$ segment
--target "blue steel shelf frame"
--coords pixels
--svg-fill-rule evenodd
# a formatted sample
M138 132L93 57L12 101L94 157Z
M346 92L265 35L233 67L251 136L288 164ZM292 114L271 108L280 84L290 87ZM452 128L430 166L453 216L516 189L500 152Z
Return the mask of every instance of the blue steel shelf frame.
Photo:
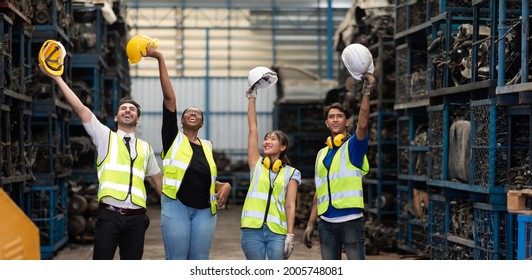
M466 9L460 9L459 12L451 10L445 12L431 19L432 31L432 40L439 40L441 35L443 35L443 43L444 61L449 61L450 57L452 40L452 34L458 32L458 28L463 24L470 24L473 26L472 39L472 75L470 83L473 84L480 82L478 78L478 54L481 41L479 38L479 29L482 24L493 27L490 30L490 36L488 37L490 58L489 63L489 76L488 81L496 79L495 71L497 63L495 53L495 35L496 17L494 16L495 10L495 4L493 0L490 0L489 9L476 6ZM444 64L441 77L436 77L436 68L432 63L432 59L429 59L429 67L428 72L431 78L429 85L429 95L436 90L444 90L448 88L453 88L454 86L450 84L450 69L448 63ZM441 87L436 84L436 78L442 79ZM434 54L429 54L429 58L433 58ZM486 14L490 15L486 17L481 16Z
M472 27L472 75L470 81L455 87L451 80L451 68L445 63L441 77L437 77L432 60L435 53L428 53L428 102L424 104L408 102L408 98L393 107L399 112L420 106L426 106L429 118L429 153L432 157L428 162L427 187L441 194L429 194L429 242L431 249L431 259L514 259L516 255L516 216L506 211L506 189L512 186L507 177L499 174L498 170L509 170L518 164L511 158L523 156L532 147L531 132L526 139L519 139L517 146L513 145L513 130L528 127L532 132L532 121L530 105L532 101L532 82L528 81L530 66L529 20L518 22L519 18L530 19L530 0L477 0L470 3L455 1L418 1L415 8L406 0L396 0L396 10L395 35L397 50L410 51L409 43L425 31L430 30L432 41L439 38L438 32L443 33L443 61L449 61L452 34L456 33L460 25L469 23ZM449 129L453 121L454 105L470 107L467 118L471 123L471 162L468 182L456 182L449 178ZM475 231L474 238L463 238L459 236L448 236L451 220L456 213L452 213L450 205L458 197L473 204ZM514 77L505 77L507 49L508 42L505 38L514 27L520 43L520 80L510 84L504 84ZM423 176L417 177L411 173L411 162L401 165L398 161L398 203L407 201L412 190L410 182L423 182ZM481 78L477 64L480 60L480 43L489 43L489 61L487 65L490 74ZM406 240L410 238L407 226L408 217L398 212L398 218L403 225L398 236ZM397 157L415 151L404 142L398 141ZM410 120L408 114L399 114L398 127L407 127ZM404 52L405 62L400 71L409 72L412 66L408 53ZM416 14L420 18L426 22L414 23L410 15L421 9L425 12ZM482 38L479 29L484 26L490 26L489 36ZM438 78L442 80L440 86L435 85ZM514 128L516 122L526 122ZM463 250L456 252L457 246L462 246ZM528 163L532 162L532 154L528 159ZM398 29L398 24L405 25ZM412 249L406 244L406 249Z
M70 150L69 138L70 132L69 123L71 116L72 108L66 104L57 99L42 99L33 101L32 126L32 130L46 134L46 141L42 147L45 158L41 158L40 161L46 159L47 162L42 170L33 169L35 178L34 185L54 185L59 179L68 177L72 169L67 166L65 170L56 169L63 164L58 165L57 163L63 156L68 157Z
M378 225L385 223L385 216L388 225L396 223L397 214L395 209L385 209L387 205L383 205L383 201L381 198L384 193L395 196L396 195L397 175L395 166L384 166L383 161L385 146L390 147L396 147L397 140L392 138L385 139L380 132L383 131L385 122L389 122L393 125L397 124L396 115L391 101L384 98L384 82L383 77L377 75L377 99L370 102L371 106L370 123L376 123L376 139L369 139L367 155L370 162L370 171L363 179L365 198L365 208L368 213L375 216L375 224ZM377 69L383 69L385 63L384 58L385 48L393 47L394 43L379 36L374 55L374 59ZM375 154L376 158L375 160L376 166L371 165L374 160L371 158L373 149L376 149ZM388 127L390 130L392 136L396 129ZM397 163L395 159L392 163L394 165Z
M532 82L528 78L530 67L529 55L530 49L529 41L530 33L530 25L529 21L523 21L522 18L529 18L532 7L531 6L530 0L498 0L499 7L498 22L498 37L503 38L512 31L520 24L521 28L515 30L518 39L521 43L520 48L520 65L519 80L510 84L508 80L514 77L505 77L506 61L503 59L499 59L497 67L498 74L497 79L497 88L496 92L498 100L498 104L516 105L521 104L528 104L532 103ZM498 40L497 57L506 57L507 44L506 40ZM512 20L517 21L518 24L508 22Z
M518 229L518 238L517 243L518 251L517 260L526 260L532 258L532 215L521 214L517 215Z
M58 250L68 242L68 204L67 200L68 192L67 182L63 180L53 185L33 186L30 192L30 197L26 206L26 213L39 228L40 234L40 247L42 259L51 259Z
M56 98L48 99L39 99L33 101L32 123L31 130L40 132L42 136L48 138L39 147L43 153L43 158L37 158L38 163L47 160L41 171L34 168L33 173L34 177L27 201L26 212L39 228L41 235L41 259L51 259L58 250L68 242L68 183L72 170L70 144L69 140L70 134L70 121L72 109L69 105Z
M41 41L43 42L49 39L53 39L60 40L64 44L71 44L69 35L70 31L68 26L65 27L60 25L58 13L65 13L67 18L72 19L72 0L67 1L52 1L51 0L52 4L49 10L51 14L51 22L44 25L34 24L34 30L33 37L37 41ZM60 10L57 5L62 5Z
M428 214L425 213L429 205L429 201L424 201L420 198L423 193L428 194L428 189L426 184L427 158L424 158L429 150L428 146L417 146L414 142L416 135L416 130L422 125L428 126L428 115L425 106L419 106L397 111L399 115L397 119L397 172L398 176L397 197L397 212L398 228L397 237L399 249L412 253L420 255L427 254L427 247L429 243L428 228ZM415 160L422 161L422 170L416 170L415 166L420 163ZM407 158L403 157L406 152Z
M485 194L491 203L500 204L506 204L504 183L497 183L505 178L496 177L496 170L501 166L507 164L500 159L507 152L508 147L499 143L498 134L504 134L508 128L504 126L504 122L497 119L499 117L505 117L505 113L496 107L495 98L470 101L468 119L471 123L471 131L470 138L472 150L469 178L468 183L453 182L449 176L449 129L451 125L451 117L454 113L451 101L446 99L444 104L429 107L429 124L431 128L429 132L429 151L433 158L429 162L429 177L428 184L445 188L449 188L476 193ZM436 168L441 165L441 169Z

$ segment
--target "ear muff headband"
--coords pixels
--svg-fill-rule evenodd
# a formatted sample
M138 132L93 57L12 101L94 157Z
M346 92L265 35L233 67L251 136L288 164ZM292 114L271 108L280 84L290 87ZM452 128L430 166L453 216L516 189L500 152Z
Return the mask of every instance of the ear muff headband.
M328 137L326 141L326 145L331 149L335 147L338 147L342 145L348 138L342 134L339 134L335 136L334 139L330 136Z
M283 165L283 163L280 159L276 159L271 165L271 159L267 156L263 158L262 163L264 167L276 173L279 172L279 171Z

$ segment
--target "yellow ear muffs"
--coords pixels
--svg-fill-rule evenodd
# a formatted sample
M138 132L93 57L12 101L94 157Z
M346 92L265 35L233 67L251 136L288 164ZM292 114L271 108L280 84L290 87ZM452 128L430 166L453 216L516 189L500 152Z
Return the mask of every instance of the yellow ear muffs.
M283 163L280 159L276 159L271 165L271 159L267 156L263 158L262 163L264 167L276 173L279 172L279 171L283 165Z
M339 134L335 136L333 140L331 136L328 137L326 141L326 145L331 149L335 147L338 147L342 145L342 143L346 141L347 139L343 134Z

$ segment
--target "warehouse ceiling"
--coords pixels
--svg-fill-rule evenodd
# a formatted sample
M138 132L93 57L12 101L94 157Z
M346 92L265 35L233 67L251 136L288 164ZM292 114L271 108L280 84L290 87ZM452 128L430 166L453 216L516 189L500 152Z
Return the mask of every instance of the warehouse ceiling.
M216 7L218 8L225 7L223 8L232 7L249 8L253 7L260 8L269 8L273 7L284 8L309 8L316 7L325 8L329 5L329 0L269 0L271 1L263 0L126 0L124 1L129 7L140 6L148 7L165 6L178 6L188 8L212 8ZM349 8L355 0L330 0L331 4L333 8Z
M205 76L207 71L206 65L208 60L208 71L210 76L245 76L253 64L258 63L269 65L278 63L298 65L322 77L333 77L337 63L331 39L335 27L340 25L346 13L354 3L369 0L172 0L121 0L128 8L127 19L131 28L130 34L147 34L151 37L159 39L161 43L159 49L168 57L167 66L173 76ZM131 69L134 76L158 76L157 63L143 63L134 65Z

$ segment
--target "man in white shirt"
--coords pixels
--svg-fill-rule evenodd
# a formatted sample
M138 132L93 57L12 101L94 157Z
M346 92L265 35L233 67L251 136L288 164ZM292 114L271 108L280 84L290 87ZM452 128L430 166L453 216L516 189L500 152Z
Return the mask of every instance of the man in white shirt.
M55 76L48 73L40 64L39 66L42 72L55 81L68 103L79 117L85 129L91 138L97 149L97 164L99 183L98 193L99 209L95 232L93 259L112 260L118 246L120 249L120 258L130 260L141 260L143 252L145 232L149 225L149 218L146 214L146 191L144 183L146 178L160 196L162 191L162 174L155 157L151 145L146 142L135 137L135 129L140 120L140 106L134 101L127 97L120 100L115 117L118 130L115 132L101 123L90 109L84 105L64 81L61 76Z

